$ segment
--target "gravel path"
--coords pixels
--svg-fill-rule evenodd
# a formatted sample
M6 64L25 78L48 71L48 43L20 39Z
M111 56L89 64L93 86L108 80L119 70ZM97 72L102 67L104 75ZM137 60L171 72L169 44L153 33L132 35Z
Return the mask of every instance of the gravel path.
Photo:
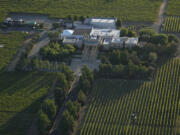
M159 33L162 25L164 21L166 16L165 17L166 10L168 6L168 0L163 0L163 2L160 7L158 18L156 22L154 23L152 27L156 30L155 31Z

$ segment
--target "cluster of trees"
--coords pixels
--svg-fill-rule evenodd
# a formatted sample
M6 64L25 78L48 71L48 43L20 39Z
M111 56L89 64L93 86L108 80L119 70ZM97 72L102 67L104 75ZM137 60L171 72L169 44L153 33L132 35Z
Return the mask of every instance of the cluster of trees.
M75 95L75 101L73 101L69 100L66 104L66 108L63 113L62 116L62 118L59 124L59 132L64 135L69 135L72 131L73 133L74 124L77 119L78 121L79 115L80 107L84 105L86 101L86 97L92 87L92 85L94 78L93 72L86 67L88 66L84 66L82 69L82 75L80 77L79 83L77 87L77 95ZM67 93L65 94L64 92L63 96L65 97ZM60 100L63 101L63 98ZM65 86L66 88L66 85L62 85ZM60 103L62 103L61 101Z
M55 118L57 110L57 107L54 101L55 100L49 99L47 99L43 102L38 114L38 125L40 133L40 134L47 135L53 120Z
M75 50L74 46L69 44L65 45L58 44L57 42L55 43L51 43L47 46L43 47L40 51L40 55L43 57L41 58L52 61L70 61L73 53L75 52Z
M104 56L102 58L102 62L99 67L99 73L101 76L110 77L118 77L127 79L142 78L146 78L150 76L155 69L156 64L158 57L156 53L157 52L149 52L147 53L147 57L143 57L135 51L131 50L113 50L109 52Z
M39 111L38 118L38 125L40 133L44 135L48 134L48 130L49 131L53 121L56 115L57 111L62 105L62 104L66 97L67 96L69 87L74 79L73 72L69 69L71 68L65 65L66 64L61 64L61 72L56 73L57 81L56 85L57 84L55 88L54 93L55 100L47 99L43 102L41 107ZM69 102L67 105L67 108L71 111L69 112L75 113L74 110L74 106L73 108L74 103L72 106Z
M62 116L62 117L59 123L59 129L61 133L61 134L65 135L69 135L72 131L73 133L73 131L75 120L77 120L79 117L80 104L76 101L72 102L74 101L69 100L66 104L65 106L66 108L63 113Z
M136 31L126 28L121 28L120 31L121 29L120 36L123 37L136 37Z
M147 48L152 50L152 49L158 53L158 55L164 55L171 56L175 56L176 54L179 41L177 37L175 35L169 34L158 34L152 29L151 29L145 28L147 29L142 29L139 33L140 37L140 41L146 42L147 43L144 47L146 50Z

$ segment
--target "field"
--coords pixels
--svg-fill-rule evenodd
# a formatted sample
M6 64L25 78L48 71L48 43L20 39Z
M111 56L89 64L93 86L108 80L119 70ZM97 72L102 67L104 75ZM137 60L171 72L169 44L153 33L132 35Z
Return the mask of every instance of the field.
M178 98L180 86L180 77L179 79L180 71L180 59L172 59L163 64L158 70L153 81L123 80L100 80L95 83L92 93L89 98L90 99L90 103L81 128L80 135L130 135L175 135L175 130L176 122L178 106Z
M179 9L180 5L180 1L178 0L168 0L168 6L167 15L173 15L180 16L180 7Z
M10 61L16 53L18 49L19 49L22 44L23 40L24 42L25 34L18 32L10 32L12 33L4 34L0 33L0 45L2 45L5 47L0 48L0 70L1 70L6 67L9 63Z
M48 94L46 93L48 92L53 80L53 75L51 75L47 73L34 73L36 72L30 73L17 73L19 72L7 73L4 72L0 74L0 127L0 134L3 135L24 135L28 132L27 131L31 125L32 121L35 117L39 108L41 101L42 103L43 97Z
M180 32L180 17L172 16L168 16L170 17L166 17L165 22L163 29L163 31L167 32L171 32L176 33Z
M106 17L107 16L111 17L115 16L116 17L121 18L126 21L154 21L157 17L159 8L162 1L163 0L152 0L154 1L148 0L90 0L92 1L86 0L35 0L1 0L0 3L0 20L2 21L8 13L9 12L18 12L35 13L48 14L52 17L67 17L68 15L75 16L73 15L82 16L102 16Z
M15 72L9 73L4 70L10 61L16 53L16 52L21 45L25 37L25 34L17 32L11 32L13 33L4 34L0 33L0 45L2 45L5 47L0 48L0 104L0 135L25 135L28 129L31 125L31 123L36 114L42 99L47 93L52 84L53 78L54 78L52 74L45 73L25 72L19 73L21 72Z

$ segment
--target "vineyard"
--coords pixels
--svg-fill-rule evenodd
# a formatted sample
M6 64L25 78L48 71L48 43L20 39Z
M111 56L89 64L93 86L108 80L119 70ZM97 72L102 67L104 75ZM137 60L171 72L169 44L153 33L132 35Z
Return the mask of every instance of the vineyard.
M50 87L51 87L54 76L52 74L44 73L29 72L29 73L26 72L22 73L16 72L10 73L2 72L4 73L0 73L0 134L3 135L25 135L30 127L33 120L36 116L43 98L47 93L48 92Z
M174 15L179 16L180 14L180 7L179 9L180 5L180 1L178 0L168 0L168 6L167 15Z
M23 40L24 42L25 34L18 32L13 32L6 34L2 34L0 31L0 45L3 47L0 47L0 70L4 69L9 63L10 61L16 53L18 49L19 49L22 44Z
M56 17L60 18L62 17L66 17L69 15L73 16L75 15L79 17L82 16L86 17L87 16L96 16L107 17L107 16L111 17L116 16L114 17L120 18L127 21L153 21L157 18L160 5L162 2L162 0L152 0L154 1L148 0L90 0L92 1L86 0L1 0L0 3L0 21L1 21L6 17L9 12L33 13L48 14L52 17Z
M163 27L163 31L167 32L171 32L176 33L180 32L180 17L170 16L168 17L166 17L164 26Z
M100 80L95 83L93 91L89 98L90 102L83 124L80 131L80 135L144 135L174 135L175 131L174 129L176 122L178 106L178 95L180 87L180 80L179 76L180 72L180 59L172 59L162 65L158 70L153 81L128 80Z

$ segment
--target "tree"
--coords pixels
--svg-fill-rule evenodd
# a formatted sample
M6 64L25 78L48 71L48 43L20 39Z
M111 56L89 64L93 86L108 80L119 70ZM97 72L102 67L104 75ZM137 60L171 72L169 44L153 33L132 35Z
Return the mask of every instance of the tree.
M127 50L123 50L125 51L121 51L121 56L120 57L122 64L127 65L129 60L129 54Z
M43 102L42 107L42 111L47 114L47 115L50 120L53 120L54 116L55 117L57 109L55 104L54 100L50 99L47 99Z
M116 23L117 28L118 27L121 27L122 25L122 20L120 20L118 19Z
M81 75L79 82L80 87L87 95L89 92L91 87L91 83L86 77L82 76Z
M138 66L134 64L131 60L129 60L128 67L129 73L129 77L135 77L133 76L137 75L138 70Z
M137 65L139 65L141 61L140 60L138 56L137 55L136 51L133 51L131 54L131 56L132 62L136 64Z
M48 129L50 125L51 122L50 121L48 118L48 117L41 109L38 114L38 125L39 129L42 134L47 134L48 133Z
M91 84L94 79L94 75L92 71L86 66L83 66L82 69L82 76L83 76L89 80L90 82Z
M63 135L69 135L69 133L73 131L74 122L74 118L73 117L69 112L68 110L65 110L62 115L62 119L60 121L59 125L59 129Z
M33 60L33 68L36 70L40 69L39 68L39 61L37 57L36 56Z
M175 42L173 43L178 43L179 41L179 40L175 35L171 34L169 34L168 37L168 42L170 43Z
M60 66L60 71L65 74L66 78L69 83L73 81L74 80L74 76L72 71L71 71L70 67L65 65L65 63L62 63Z
M114 50L110 53L109 57L109 61L110 59L111 64L116 65L116 64L120 64L121 60L120 62L121 59L120 56L120 51L118 50Z
M126 28L121 28L120 35L121 37L125 37L128 36L128 29Z
M81 105L84 105L86 101L86 96L82 90L81 89L78 93L78 98L77 96L79 103L80 101Z
M121 64L117 65L116 64L113 68L113 73L114 71L115 75L119 75L117 76L122 75L124 74L125 66Z
M139 34L140 36L140 37L144 35L151 36L155 35L156 33L153 29L147 28L140 30Z
M130 30L128 30L128 37L136 37L136 31Z
M74 46L70 44L67 44L63 47L68 50L70 54L73 54L75 51L75 47Z
M67 95L67 90L60 88L62 87L57 87L54 91L55 100L56 104L60 107L65 99Z
M152 43L156 44L167 45L168 41L168 36L164 34L157 34L153 36L152 37L152 41L151 39Z
M63 73L59 72L57 74L57 82L58 80L57 86L61 87L63 89L67 90L68 88L68 83L66 79L66 77Z
M50 31L48 34L48 38L49 37L51 41L57 40L59 36L59 33L58 32L54 32Z
M70 99L66 104L66 108L73 117L74 119L78 119L78 113L80 108L80 104L76 103L78 102L72 102Z
M149 55L149 61L153 63L155 63L156 62L158 57L156 53L154 52L150 52Z

